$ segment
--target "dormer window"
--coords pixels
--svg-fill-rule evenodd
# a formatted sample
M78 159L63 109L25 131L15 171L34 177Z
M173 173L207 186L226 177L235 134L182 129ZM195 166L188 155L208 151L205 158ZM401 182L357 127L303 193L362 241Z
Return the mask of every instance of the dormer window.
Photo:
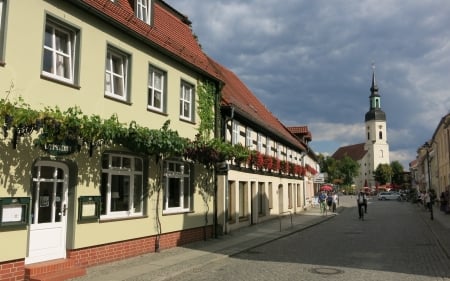
M135 11L136 17L148 24L150 25L151 23L151 16L152 4L152 0L135 0Z

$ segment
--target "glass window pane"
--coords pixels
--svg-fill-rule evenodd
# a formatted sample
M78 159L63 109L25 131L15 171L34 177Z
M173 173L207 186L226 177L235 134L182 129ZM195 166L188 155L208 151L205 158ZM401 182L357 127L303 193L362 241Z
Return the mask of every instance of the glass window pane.
M123 158L116 156L112 156L111 159L112 157L111 162L111 167L118 168L122 167L121 166L121 159Z
M118 211L129 211L129 199L130 181L129 176L116 175L111 175L111 212Z
M109 73L106 73L105 78L105 88L106 92L111 93L112 93L111 76Z
M121 58L117 56L113 55L111 56L112 60L112 68L113 66L112 72L116 74L122 75L122 63L123 63Z
M187 178L185 178L184 183L183 198L184 196L183 208L190 208L190 196L189 179Z
M123 159L122 164L122 168L131 169L131 159L126 157L121 158Z
M118 95L119 96L123 96L123 82L122 77L116 76L114 76L114 94Z
M46 49L44 49L43 69L45 72L52 73L53 65L53 54L50 50Z
M139 158L135 158L135 171L143 171L143 168L142 159Z
M55 168L53 167L45 166L41 166L40 173L40 178L49 179L53 179L54 177Z
M64 179L64 172L61 168L57 168L57 179Z
M38 202L38 209L39 207L38 216L38 223L48 223L52 222L52 213L53 191L53 182L41 182L40 184Z
M154 99L153 106L157 108L161 108L161 92L156 92L155 90L154 95Z
M61 222L62 216L62 211L63 213L62 206L63 187L63 183L62 182L58 182L56 188L55 206L55 210L54 214L55 218L54 221L57 222Z
M134 212L142 212L142 203L143 197L142 199L143 194L142 189L142 176L140 175L136 175L134 178L134 203L133 201L134 207Z
M53 34L53 29L52 27L47 25L45 28L45 34L44 45L51 48L53 47L53 40L52 42Z
M180 190L180 179L178 178L169 178L168 183L169 181L168 192L168 206L169 208L176 207L180 207L180 195L181 197Z
M68 53L69 36L67 33L63 32L60 30L55 30L55 50L57 50L66 54Z
M159 73L155 72L154 83L154 88L159 90L162 89L162 77L161 73Z
M107 201L108 189L108 173L102 173L101 184L100 190L101 198L101 209L100 213L103 215L107 214L106 213L106 211L109 205Z

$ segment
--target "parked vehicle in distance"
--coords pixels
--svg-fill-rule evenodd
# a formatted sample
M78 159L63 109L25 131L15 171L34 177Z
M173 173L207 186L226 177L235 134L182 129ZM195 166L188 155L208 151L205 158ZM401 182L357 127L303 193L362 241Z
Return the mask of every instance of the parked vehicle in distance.
M400 200L400 194L396 192L380 192L378 195L378 200Z

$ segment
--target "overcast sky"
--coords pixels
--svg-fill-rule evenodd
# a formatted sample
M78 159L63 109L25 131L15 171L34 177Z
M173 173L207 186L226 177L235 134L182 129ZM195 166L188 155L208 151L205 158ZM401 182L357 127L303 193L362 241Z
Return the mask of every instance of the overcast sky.
M387 137L390 148L390 161L398 160L407 171L408 164L415 159L417 148L431 138L442 117L450 112L450 0L438 0L392 1L386 0L245 0L165 0L174 8L187 16L192 22L192 28L204 50L208 55L237 74L247 86L281 122L288 126L307 125L312 134L311 146L315 152L331 155L341 146L365 142L364 116L369 109L369 99L373 62L381 101L381 106L387 117Z

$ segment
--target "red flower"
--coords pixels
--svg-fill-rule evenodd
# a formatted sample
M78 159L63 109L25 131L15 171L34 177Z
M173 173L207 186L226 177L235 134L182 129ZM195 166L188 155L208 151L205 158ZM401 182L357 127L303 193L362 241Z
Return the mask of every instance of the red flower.
M273 167L273 158L271 156L267 155L265 155L264 158L264 168L268 169L266 170L271 170Z

